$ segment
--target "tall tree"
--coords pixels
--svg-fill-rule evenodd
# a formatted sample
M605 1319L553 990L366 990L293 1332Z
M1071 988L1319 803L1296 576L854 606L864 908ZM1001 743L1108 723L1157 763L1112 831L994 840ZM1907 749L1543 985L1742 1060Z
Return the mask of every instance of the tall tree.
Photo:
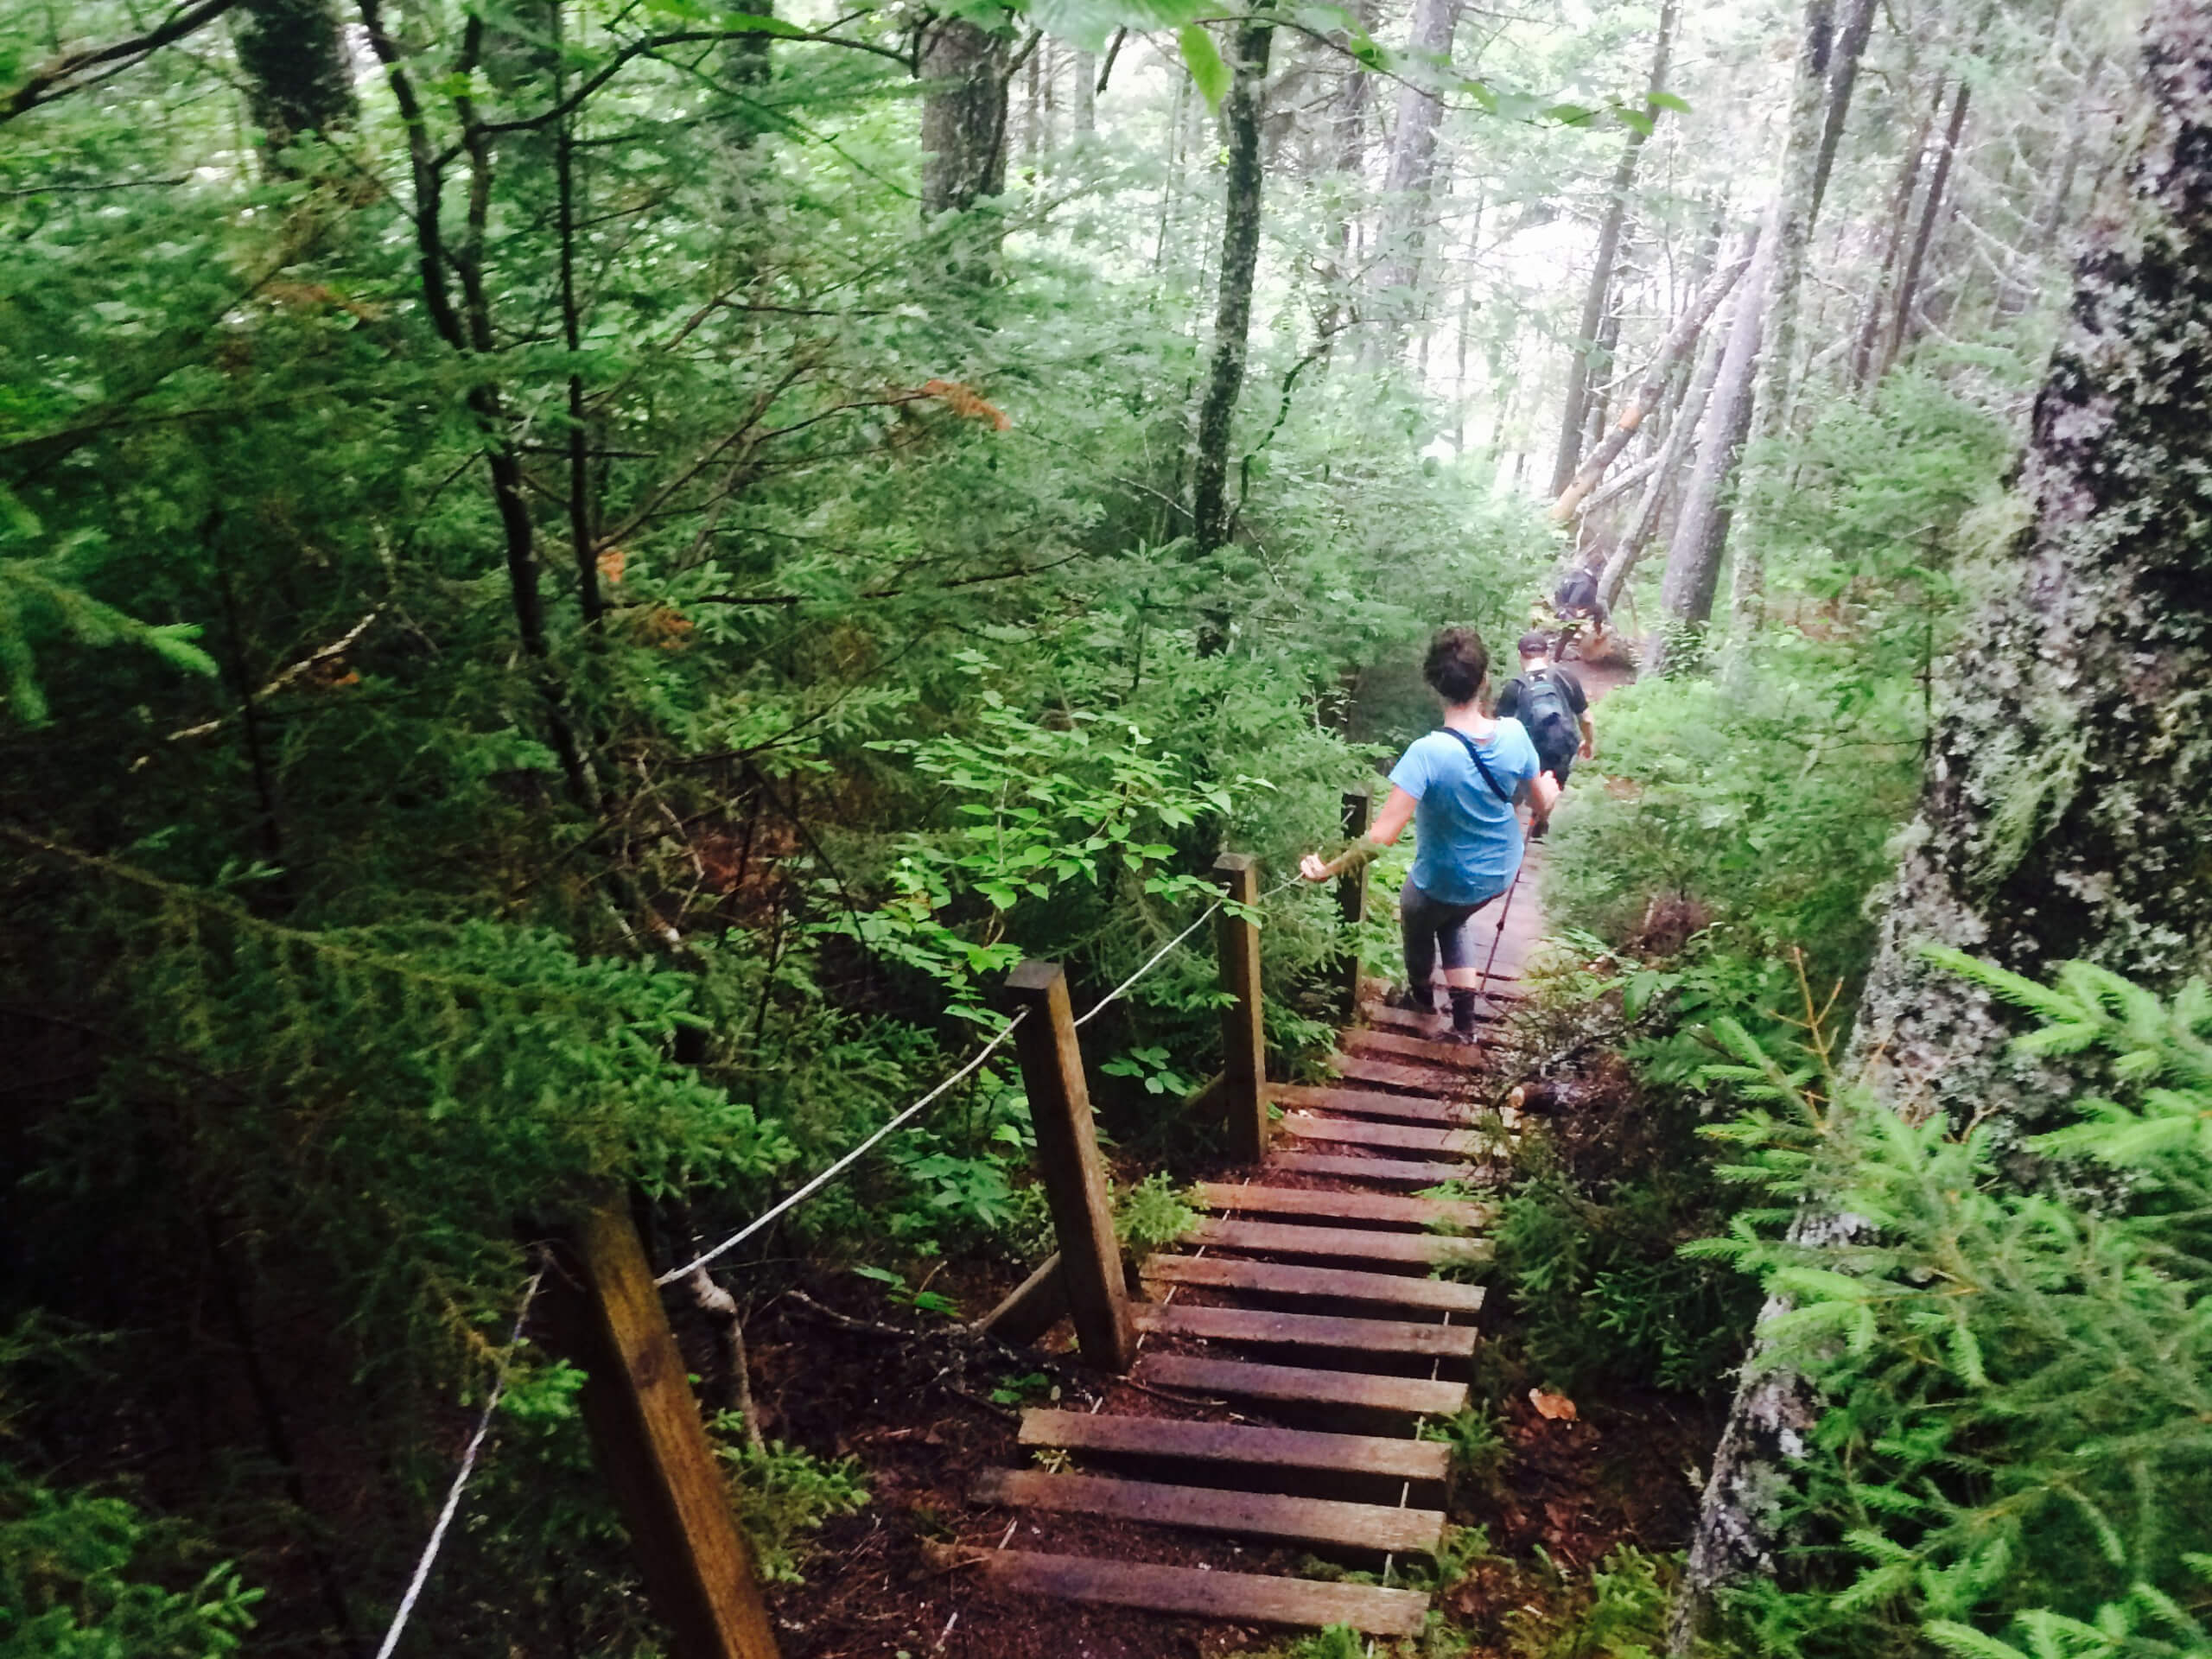
M246 0L238 13L233 35L239 64L246 75L249 106L273 166L286 146L307 133L323 133L352 123L358 107L342 32L330 0Z
M1697 455L1670 543L1662 587L1662 631L1645 654L1645 672L1659 674L1679 664L1682 649L1708 625L1732 512L1732 493L1737 460L1750 429L1766 296L1776 246L1776 212L1770 208L1753 264L1745 276L1706 414Z
M1192 474L1192 522L1200 552L1209 552L1227 542L1230 530L1226 477L1234 419L1246 371L1254 282L1259 250L1262 190L1262 95L1274 32L1272 8L1262 4L1235 29L1230 56L1231 82L1222 109L1227 159L1212 355L1197 429ZM1208 639L1217 649L1226 642L1226 618L1209 624Z
M1444 105L1433 85L1448 62L1464 0L1414 0L1407 48L1418 75L1400 83L1384 182L1380 235L1381 255L1371 287L1371 308L1377 324L1366 341L1370 361L1382 361L1395 354L1418 304L1419 276L1435 170L1437 132Z
M1859 328L1849 361L1853 379L1863 385L1871 380L1890 307L1897 259L1904 250L1913 205L1935 119L1942 104L1940 83L1933 100L1922 116L1914 136L1901 156L1897 179L1884 219L1884 251L1872 291L1864 302Z
M1792 86L1785 152L1774 212L1774 254L1764 309L1763 357L1750 436L1754 442L1769 442L1782 431L1786 418L1796 333L1796 318L1808 251L1827 177L1855 79L1856 54L1834 52L1834 0L1807 0ZM1764 557L1758 534L1741 537L1732 563L1731 607L1733 635L1739 643L1745 638L1764 587ZM1854 0L1855 10L1847 30L1862 50L1873 16L1866 0ZM1747 505L1756 509L1759 477L1743 483Z
M2212 512L2196 481L2212 470L2212 16L2192 0L2160 0L2144 25L2137 145L2095 240L2078 265L2070 319L2039 393L2018 497L2031 521L2015 543L2001 583L1942 677L1920 811L1893 882L1853 1046L1878 1107L1977 1121L2009 1142L2079 1091L2062 1059L2023 1063L2008 1052L2015 1027L1982 990L1929 966L1918 947L1939 942L2038 978L2069 959L2086 959L2167 993L2212 967ZM1760 1365L1756 1353L1739 1389L1707 1490L1675 1619L1674 1651L1688 1652L1714 1590L1749 1574L1772 1573L1792 1454L1817 1409L1792 1376ZM1809 1215L1800 1227L1853 1224Z
M1949 118L1918 218L1917 225L1897 289L1885 340L1872 378L1878 380L1893 364L1910 335L1922 274L1945 207L1948 181L1964 129L1969 106L1970 87L1962 79L1955 88Z
M1009 59L1009 35L954 16L937 21L928 28L919 59L919 77L923 84L921 213L926 223L949 212L967 213L980 199L1002 194L1006 183Z
M1603 363L1598 340L1607 317L1616 264L1643 149L1652 130L1648 123L1630 125L1611 180L1590 276L1585 289L1577 338L1569 360L1567 383L1560 441L1549 493L1555 499L1567 491L1580 460L1592 368ZM1646 117L1656 112L1650 99L1665 92L1681 0L1662 0L1648 87Z

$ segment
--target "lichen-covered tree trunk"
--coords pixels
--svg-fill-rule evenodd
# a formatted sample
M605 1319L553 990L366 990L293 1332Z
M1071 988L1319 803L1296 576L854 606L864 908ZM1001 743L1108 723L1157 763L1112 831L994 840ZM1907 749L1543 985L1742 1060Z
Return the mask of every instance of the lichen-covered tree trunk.
M1979 988L1929 968L1917 947L1937 941L2035 977L2072 958L2093 961L2165 993L2212 968L2212 499L2202 480L2212 476L2212 12L2192 0L2159 0L2145 25L2138 146L2078 267L2071 315L2039 395L2016 502L2023 522L1991 597L1941 677L1921 807L1884 906L1880 939L1851 1049L1883 1105L1980 1119L2005 1139L2032 1130L2076 1091L2056 1060L2031 1067L2007 1052L2016 1027ZM1774 1568L1776 1503L1815 1405L1786 1374L1762 1373L1755 1353L1715 1460L1677 1610L1675 1651L1684 1651L1716 1586ZM1840 1224L1808 1214L1800 1230Z
M1250 20L1238 27L1231 48L1232 83L1223 108L1227 162L1212 360L1198 423L1192 474L1192 520L1199 550L1208 553L1228 540L1227 467L1235 415L1245 373L1262 201L1262 103L1274 29L1266 10L1255 10ZM1226 642L1226 619L1217 617L1206 625L1206 643L1217 650Z
M245 0L238 15L233 40L240 67L246 76L248 102L253 121L264 135L264 151L272 167L281 168L280 152L299 137L351 124L358 107L342 33L330 0Z
M1556 499L1567 491L1575 476L1581 455L1592 367L1605 360L1597 347L1598 336L1608 313L1615 265L1647 130L1630 127L1611 180L1584 299L1575 345L1569 360L1560 441L1549 493ZM1679 0L1665 0L1661 10L1649 87L1650 96L1665 92L1680 6Z
M922 151L921 213L925 225L949 213L968 213L981 199L1000 195L1005 189L1009 39L1005 33L986 29L965 18L951 18L931 24L923 47L919 73L923 92L920 133ZM961 236L956 262L970 273L996 249L997 236Z
M1382 252L1373 279L1371 312L1377 323L1366 341L1368 360L1381 363L1395 356L1419 307L1418 283L1435 168L1436 138L1444 105L1440 94L1409 80L1399 86L1384 184L1379 243ZM1448 60L1464 0L1414 0L1408 44L1408 55L1423 68Z

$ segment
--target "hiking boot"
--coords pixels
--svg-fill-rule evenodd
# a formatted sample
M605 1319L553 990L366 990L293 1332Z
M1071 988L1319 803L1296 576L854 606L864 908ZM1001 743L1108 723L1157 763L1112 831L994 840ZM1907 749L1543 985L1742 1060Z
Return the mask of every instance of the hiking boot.
M1437 1013L1433 993L1425 996L1410 987L1401 987L1386 998L1386 1006L1397 1010L1432 1017Z
M1474 1030L1465 1030L1453 1027L1444 1031L1435 1040L1446 1045L1473 1049L1480 1047L1480 1038Z

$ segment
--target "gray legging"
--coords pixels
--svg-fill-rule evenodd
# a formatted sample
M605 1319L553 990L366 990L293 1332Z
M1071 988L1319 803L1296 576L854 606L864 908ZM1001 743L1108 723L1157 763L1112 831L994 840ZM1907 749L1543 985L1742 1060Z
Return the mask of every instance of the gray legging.
M1446 904L1433 898L1409 879L1403 885L1400 897L1400 918L1408 986L1416 996L1427 995L1439 954L1446 970L1472 966L1472 953L1467 934L1467 924L1479 910L1502 895L1503 890L1469 904Z

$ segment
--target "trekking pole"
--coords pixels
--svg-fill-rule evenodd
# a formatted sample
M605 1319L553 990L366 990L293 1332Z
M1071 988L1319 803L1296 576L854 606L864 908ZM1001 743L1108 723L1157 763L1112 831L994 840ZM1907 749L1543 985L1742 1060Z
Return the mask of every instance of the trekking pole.
M1509 887L1494 938L1492 949L1483 973L1482 994L1486 999L1491 997L1489 988L1497 954L1502 944L1503 929L1510 914L1511 902L1522 873L1522 867L1517 865L1513 880Z

